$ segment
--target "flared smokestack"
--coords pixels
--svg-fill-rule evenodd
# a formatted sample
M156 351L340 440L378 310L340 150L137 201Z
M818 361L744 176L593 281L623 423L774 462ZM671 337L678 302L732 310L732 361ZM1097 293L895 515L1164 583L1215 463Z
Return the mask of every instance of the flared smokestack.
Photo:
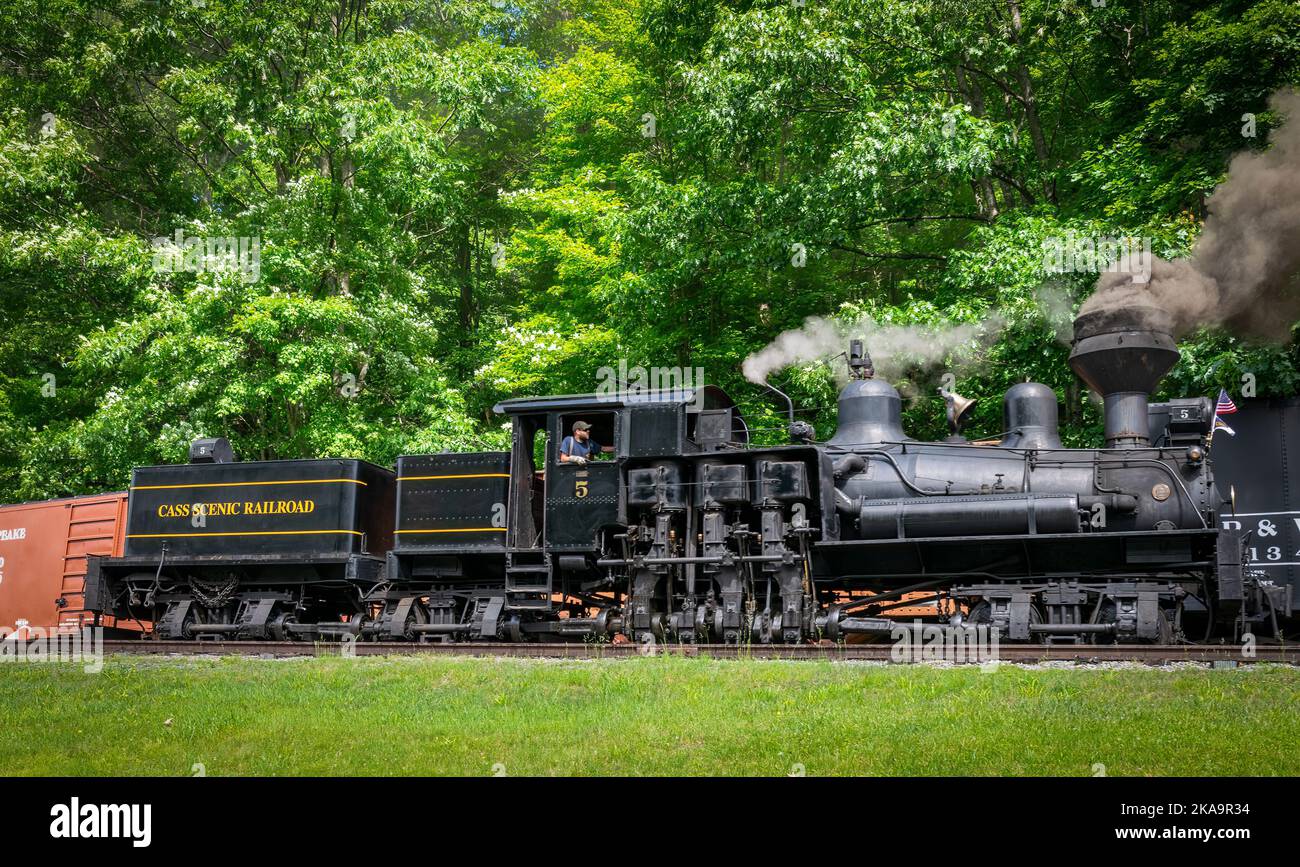
M1106 448L1149 447L1148 406L1149 395L1181 356L1172 336L1173 323L1169 314L1157 307L1136 305L1084 313L1075 320L1073 348L1069 360L1071 368L1093 390L1102 396L1104 403Z

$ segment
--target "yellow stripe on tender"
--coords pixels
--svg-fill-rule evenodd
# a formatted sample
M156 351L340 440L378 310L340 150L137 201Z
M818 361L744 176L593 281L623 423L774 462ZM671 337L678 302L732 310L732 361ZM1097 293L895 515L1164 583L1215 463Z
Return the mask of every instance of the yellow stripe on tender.
M157 534L128 534L126 538L166 538L189 537L228 536L286 535L352 534L358 536L365 535L359 531L347 530L306 530L302 531L249 531L214 533L179 533Z
M131 486L131 490L178 489L183 488L218 487L273 485L332 483L349 483L368 486L367 482L351 479L314 479L310 480L262 481L209 483L199 483L164 485Z
M475 532L507 532L507 528L501 528L491 527L489 528L467 528L445 529L425 529L395 530L396 533L419 533L423 534L442 533Z
M480 474L444 475L413 476L398 477L397 481L432 480L460 479L479 478L510 478L509 473L484 473Z

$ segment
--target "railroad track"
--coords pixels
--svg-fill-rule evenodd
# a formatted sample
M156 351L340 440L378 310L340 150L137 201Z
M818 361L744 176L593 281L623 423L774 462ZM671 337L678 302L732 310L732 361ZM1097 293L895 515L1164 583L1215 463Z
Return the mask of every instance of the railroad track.
M569 659L631 658L658 655L728 659L763 659L908 662L927 661L924 648L912 645L910 659L890 644L750 645L652 645L593 643L467 643L463 644L334 642L192 641L113 640L104 642L104 653L139 655L225 655L282 657L422 655ZM1059 661L1083 663L1122 661L1135 661L1154 665L1173 662L1268 663L1300 664L1300 645L1257 645L1249 655L1235 645L1042 645L1002 644L995 648L975 647L950 648L934 661L981 663L992 660L1021 663Z

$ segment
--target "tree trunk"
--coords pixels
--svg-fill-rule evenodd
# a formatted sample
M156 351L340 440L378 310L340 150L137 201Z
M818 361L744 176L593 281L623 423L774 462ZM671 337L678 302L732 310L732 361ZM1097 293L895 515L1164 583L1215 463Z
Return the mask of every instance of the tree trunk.
M1016 66L1016 76L1020 91L1020 98L1036 155L1043 175L1043 190L1045 198L1052 204L1056 203L1055 182L1051 179L1048 151L1037 108L1036 97L1029 71L1024 62L1023 56L1019 56ZM1008 0L1008 6L1011 16L1011 42L1017 49L1017 55L1023 55L1023 45L1021 41L1022 24L1019 0Z
M972 180L972 186L980 213L991 219L996 218L1000 212L993 183L987 173ZM985 105L983 95L977 83L968 79L963 65L967 60L963 57L955 68L958 90L970 103L973 115L978 118L985 118Z
M459 324L462 332L460 342L462 346L467 348L472 345L472 335L477 323L477 314L475 301L472 259L471 227L467 223L457 231L454 254L459 292L458 308Z

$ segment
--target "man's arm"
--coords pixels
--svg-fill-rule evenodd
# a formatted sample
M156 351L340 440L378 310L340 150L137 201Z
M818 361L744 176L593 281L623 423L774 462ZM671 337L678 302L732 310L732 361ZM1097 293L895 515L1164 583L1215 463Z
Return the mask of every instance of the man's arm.
M580 456L573 456L568 452L572 447L573 437L565 437L561 444L560 451L560 463L573 463L586 464L586 459Z

